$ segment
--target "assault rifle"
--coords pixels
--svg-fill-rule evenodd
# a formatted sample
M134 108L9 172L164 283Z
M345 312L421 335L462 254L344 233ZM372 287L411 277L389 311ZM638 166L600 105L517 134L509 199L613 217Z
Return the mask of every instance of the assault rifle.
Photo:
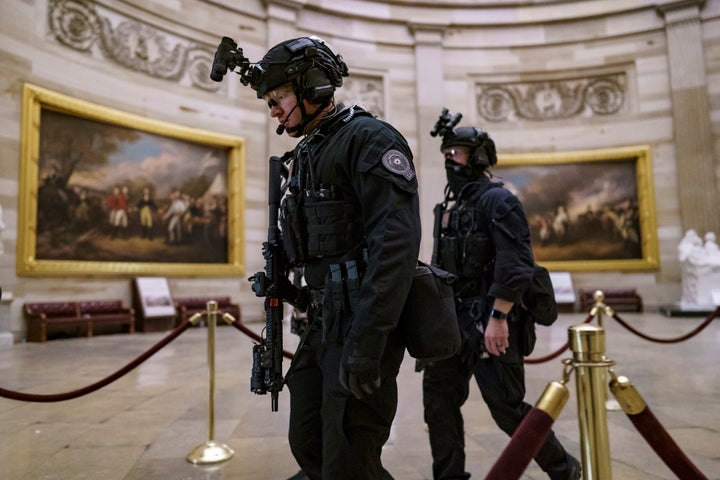
M288 267L283 249L278 222L278 214L281 197L281 186L284 164L280 157L272 156L269 162L269 182L268 201L269 213L267 241L263 243L262 251L265 262L265 271L256 273L248 279L252 282L252 289L258 297L265 297L264 306L266 318L263 340L253 346L253 361L251 379L251 391L256 394L271 393L271 411L278 411L278 393L282 390L283 384L282 362L283 358L283 328L282 324L283 314L283 292L281 286L283 279L287 282Z

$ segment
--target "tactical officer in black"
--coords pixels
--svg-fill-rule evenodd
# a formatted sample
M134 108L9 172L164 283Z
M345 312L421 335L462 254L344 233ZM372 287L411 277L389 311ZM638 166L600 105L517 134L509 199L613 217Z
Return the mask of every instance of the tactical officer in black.
M417 265L421 233L416 175L409 146L399 131L357 106L346 107L334 102L334 91L349 73L343 59L318 37L302 37L282 42L270 49L246 79L270 108L270 116L279 119L278 133L303 138L285 158L290 169L286 195L279 210L284 249L291 264L302 269L309 298L308 325L285 377L291 397L289 435L291 450L305 475L312 479L336 480L392 478L381 464L381 449L387 440L397 405L397 377L405 347L395 331L401 311Z
M457 314L463 339L461 354L425 366L423 381L424 418L428 426L433 462L434 480L467 479L471 476L465 469L464 431L461 407L468 398L470 377L474 376L484 399L497 425L511 436L531 407L524 399L525 393L523 354L529 354L525 339L529 320L519 312L522 295L530 284L534 263L528 223L520 200L498 182L492 181L489 169L497 163L494 141L485 132L472 127L453 128L461 118L460 113L451 118L444 109L432 136L439 134L443 137L441 149L444 156L447 177L446 198L435 210L436 221L433 263L457 275L459 280L454 284ZM580 463L566 452L552 431L535 459L552 480L580 479Z

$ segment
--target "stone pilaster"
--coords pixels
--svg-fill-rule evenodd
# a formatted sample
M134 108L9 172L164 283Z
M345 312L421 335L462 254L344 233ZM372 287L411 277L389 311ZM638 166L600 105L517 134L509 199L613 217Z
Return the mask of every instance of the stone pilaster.
M699 13L704 4L704 0L683 0L658 7L665 20L672 96L677 167L679 206L683 231L693 228L699 232L718 232L720 228L720 215L716 209L719 203L714 159L701 26Z
M420 191L421 220L423 227L423 237L420 256L423 260L430 260L433 243L432 233L433 219L433 206L442 200L445 177L444 163L439 150L441 141L440 137L432 137L430 133L444 105L443 52L442 43L444 27L435 25L425 25L415 24L410 27L415 39L415 59L417 84L417 116L418 146L414 153Z

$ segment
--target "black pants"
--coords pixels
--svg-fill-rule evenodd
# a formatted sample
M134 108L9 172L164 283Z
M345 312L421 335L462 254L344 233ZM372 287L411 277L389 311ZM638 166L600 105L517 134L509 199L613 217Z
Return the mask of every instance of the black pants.
M290 392L290 411L289 440L292 453L304 473L313 480L368 480L393 479L382 466L381 457L382 448L389 436L398 401L396 378L403 353L402 346L388 346L389 352L383 362L383 372L381 388L371 396L358 400L339 384L339 368L342 345L322 344L322 331L313 326L296 354L286 379Z
M433 476L434 480L468 479L471 475L465 469L465 453L464 426L461 407L468 398L470 378L474 376L491 414L497 425L510 437L532 407L523 400L525 395L524 368L523 362L507 362L494 357L483 359L471 370L461 360L460 355L425 366L423 381L424 419L428 426L433 462ZM552 480L567 478L568 472L567 452L552 431L534 459Z

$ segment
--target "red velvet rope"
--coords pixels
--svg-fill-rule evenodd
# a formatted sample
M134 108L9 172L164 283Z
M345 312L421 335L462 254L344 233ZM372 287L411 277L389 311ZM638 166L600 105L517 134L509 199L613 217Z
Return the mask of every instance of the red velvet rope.
M663 339L647 335L635 329L624 321L615 313L612 316L615 320L628 330L642 338L647 340L659 343L677 343L691 338L699 333L711 323L720 313L720 306L715 311L710 314L699 326L690 332L679 337L668 339Z
M569 347L567 341L564 346L552 353L542 357L536 358L526 358L524 361L525 364L537 364L546 362L551 360L557 357L567 350ZM583 323L590 323L595 317L589 314Z
M709 480L702 472L700 472L697 468L680 449L651 411L648 406L643 412L634 415L628 414L628 417L652 448L679 479L686 480Z
M18 392L0 388L0 396L8 399L31 402L58 402L73 399L94 392L120 378L135 368L173 340L190 327L191 323L187 321L177 327L153 347L122 368L111 375L95 383L80 389L64 393L54 394L33 394Z
M259 335L251 330L247 327L243 325L240 321L236 319L232 323L233 326L250 337L251 338L259 343L264 343L265 340ZM295 355L283 349L283 357L289 359L293 359Z
M485 478L485 480L516 480L520 478L530 462L537 454L550 432L553 422L552 417L542 410L533 407L524 418L512 436L510 441Z

